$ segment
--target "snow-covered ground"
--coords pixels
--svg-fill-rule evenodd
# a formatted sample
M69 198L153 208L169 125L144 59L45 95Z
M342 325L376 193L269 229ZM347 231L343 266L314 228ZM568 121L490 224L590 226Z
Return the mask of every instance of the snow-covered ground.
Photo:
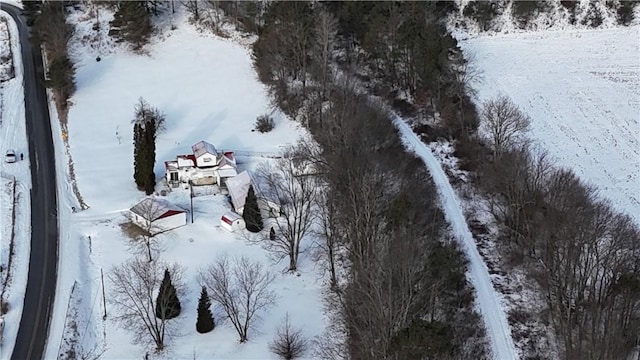
M532 128L529 136L548 150L560 165L573 169L580 178L598 187L602 196L611 200L615 208L629 215L640 225L640 26L612 29L555 31L474 37L460 42L465 53L474 57L477 66L483 73L482 82L476 85L480 102L502 93L507 95L532 118Z
M191 153L191 146L202 139L214 144L218 149L273 152L305 135L301 128L278 112L273 113L277 127L267 135L251 131L257 116L271 111L266 88L259 82L253 69L249 51L236 43L196 31L179 12L174 20L175 30L167 30L162 39L154 39L146 55L135 55L120 47L113 48L104 37L100 46L92 47L87 40L93 20L82 14L72 15L72 21L79 22L77 33L72 41L72 55L77 68L77 89L68 117L68 138L79 190L90 209L73 213L68 208L78 206L71 197L70 181L58 163L61 198L61 245L59 283L47 352L48 359L69 348L64 338L67 314L76 314L79 325L78 349L82 352L103 353L102 358L139 358L152 348L131 344L132 334L122 329L113 320L114 310L107 301L108 319L103 321L100 271L104 270L107 299L112 287L107 279L110 268L134 257L120 224L126 221L123 212L145 196L134 187L133 174L132 121L135 103L142 97L166 114L166 130L158 136L155 172L159 180L164 173L163 161L174 159L177 154ZM288 264L274 264L261 246L249 244L241 234L230 233L220 228L220 216L231 209L225 195L212 193L194 198L194 223L160 235L161 261L181 263L185 268L186 294L181 298L182 312L176 321L182 336L169 342L168 350L153 358L260 359L275 358L267 349L276 327L288 311L293 325L303 329L304 335L311 338L324 330L323 297L323 278L307 255L302 255L298 275L283 274ZM221 321L220 314L213 306L217 327L209 334L198 334L195 329L197 301L201 289L197 271L223 255L245 255L266 265L277 276L273 286L279 297L276 303L256 325L248 343L239 345L237 335L230 324ZM188 190L176 189L165 196L167 200L185 209L189 208ZM239 169L252 168L258 160L245 157ZM102 10L100 16L103 24L110 19ZM58 127L58 146L63 135ZM101 62L94 61L97 54L102 56Z
M0 21L6 19L11 42L2 44L10 45L12 49L15 77L7 81L0 82L0 153L2 157L0 161L0 226L0 265L3 269L0 273L0 291L5 280L12 232L14 233L14 252L11 268L11 275L4 295L8 305L8 312L4 317L4 331L0 345L0 359L9 358L14 346L22 311L28 273L30 242L30 200L29 196L31 185L25 118L24 91L22 84L23 68L17 27L13 19L4 12L0 11ZM16 163L5 163L5 152L10 149L16 152L18 159ZM20 154L24 154L24 160L20 161ZM13 211L15 211L15 222L13 223ZM15 179L15 194L12 188ZM14 209L14 194L17 204ZM9 53L5 50L0 50L0 53Z
M430 148L422 142L407 123L403 119L395 118L394 123L400 132L402 140L407 148L415 152L425 163L438 190L442 207L453 234L459 242L469 262L468 277L474 288L479 312L482 317L487 331L487 335L490 340L494 359L498 360L509 359L517 359L516 350L511 335L509 325L498 294L493 287L487 267L479 253L462 211L458 197L454 191L441 165L432 153Z

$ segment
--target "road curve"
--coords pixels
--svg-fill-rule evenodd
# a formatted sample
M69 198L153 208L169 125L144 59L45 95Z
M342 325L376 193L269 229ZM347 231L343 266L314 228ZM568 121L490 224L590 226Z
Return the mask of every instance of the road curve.
M44 84L43 62L39 47L33 47L29 40L30 30L18 7L0 2L0 9L8 13L16 22L19 32L24 71L23 75L26 113L26 126L29 148L32 183L31 198L31 248L28 279L21 320L11 360L43 359L56 287L57 273L58 246L57 189L56 185L55 156L46 90Z

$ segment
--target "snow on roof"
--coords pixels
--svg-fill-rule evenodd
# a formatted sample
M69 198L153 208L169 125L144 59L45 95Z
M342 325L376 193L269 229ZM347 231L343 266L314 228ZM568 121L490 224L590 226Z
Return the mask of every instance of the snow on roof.
M178 162L176 161L165 161L165 169L166 171L173 170L177 170L178 168Z
M237 166L234 160L231 159L226 156L221 156L220 160L218 161L217 166L221 168L225 166L236 168Z
M158 219L169 217L185 211L171 205L167 202L152 198L146 198L130 208L130 211L150 221L154 221Z
M190 154L185 154L187 155L179 155L176 157L178 165L178 167L192 167L196 166L196 158L194 155Z
M217 172L219 177L222 178L233 178L237 176L237 172L235 168L230 168L232 169L218 169Z
M232 224L234 221L242 219L242 217L236 213L232 212L228 212L224 214L223 214L221 218L221 220L230 225L232 225Z
M196 158L208 153L209 154L213 154L211 155L217 156L217 151L214 145L204 141L201 141L192 146L192 150L194 155Z
M234 208L237 211L244 207L245 202L248 191L251 184L251 178L246 170L234 177L231 177L226 180L226 185L228 189Z

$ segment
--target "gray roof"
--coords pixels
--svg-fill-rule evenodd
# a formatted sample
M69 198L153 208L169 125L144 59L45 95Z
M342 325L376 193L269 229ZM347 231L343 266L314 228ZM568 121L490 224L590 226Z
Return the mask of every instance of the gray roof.
M195 157L199 157L204 154L208 153L217 156L217 151L215 147L211 144L205 141L201 141L192 146L192 150Z

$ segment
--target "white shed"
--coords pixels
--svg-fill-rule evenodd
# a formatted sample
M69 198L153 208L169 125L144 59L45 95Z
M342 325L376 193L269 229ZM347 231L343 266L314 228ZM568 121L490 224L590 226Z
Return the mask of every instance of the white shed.
M186 211L170 205L167 202L152 198L146 198L129 209L129 213L131 221L142 229L154 235L186 225Z
M225 229L231 232L238 230L245 229L246 225L243 218L239 215L233 212L228 212L223 214L221 218L221 226Z

